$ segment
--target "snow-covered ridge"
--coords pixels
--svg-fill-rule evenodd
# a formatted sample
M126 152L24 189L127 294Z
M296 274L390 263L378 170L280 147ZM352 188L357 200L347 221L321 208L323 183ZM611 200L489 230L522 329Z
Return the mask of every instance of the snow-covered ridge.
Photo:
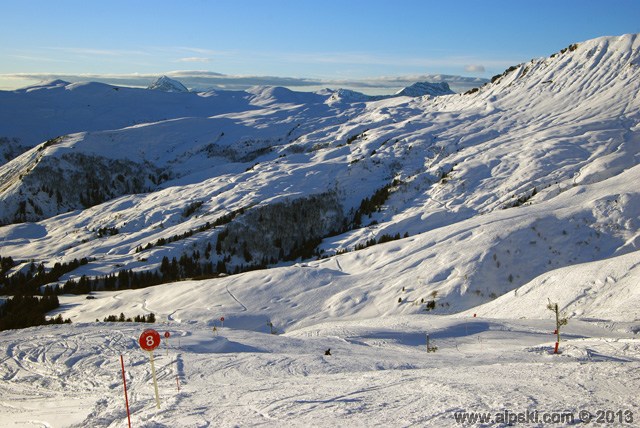
M30 92L45 89L65 88L72 83L59 79L55 79L57 80L46 81L39 84L30 86L21 90L21 91L26 92Z
M402 96L413 97L432 96L432 97L455 94L446 82L435 83L427 82L417 82L412 85L404 88L392 95L367 95L356 91L345 89L323 91L323 94L330 94L329 102L359 103L363 102L378 101Z
M178 80L162 76L147 89L120 87L95 82L71 83L60 80L45 82L15 91L0 91L0 102L13 108L0 110L0 145L7 139L22 147L32 147L51 139L76 132L109 130L185 117L209 117L229 113L248 111L286 104L330 104L336 101L347 103L373 101L390 97L375 97L348 90L325 90L314 93L293 91L283 87L257 86L245 91L213 90L191 94Z

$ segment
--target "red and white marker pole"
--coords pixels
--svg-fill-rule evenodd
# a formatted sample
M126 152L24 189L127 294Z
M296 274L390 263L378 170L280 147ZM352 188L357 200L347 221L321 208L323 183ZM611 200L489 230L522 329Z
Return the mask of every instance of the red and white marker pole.
M124 389L125 400L127 413L128 423L128 427L131 428L130 412L128 398L126 379L125 372L123 356L121 353L120 357L121 361L122 373Z
M223 315L220 319L221 324L221 328L225 327L224 326L224 321L225 319Z
M167 355L168 357L168 339L169 339L171 335L169 331L165 331L164 336L165 340L165 344ZM176 382L178 393L180 390L178 374L177 370L176 369Z
M156 375L155 370L153 354L153 350L159 346L161 341L159 333L153 329L147 329L141 334L139 339L139 343L142 349L149 352L152 374L154 385L155 392L156 404L157 409L160 409L160 404L158 388Z
M165 342L166 354L168 357L168 340L170 337L170 332L168 331L167 330L164 334Z

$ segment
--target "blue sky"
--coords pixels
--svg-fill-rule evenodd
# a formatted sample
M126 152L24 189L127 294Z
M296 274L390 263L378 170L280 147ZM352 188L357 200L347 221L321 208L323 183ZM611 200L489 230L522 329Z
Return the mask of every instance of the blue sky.
M259 79L266 76L283 77L282 83L292 86L353 86L371 87L440 74L489 78L510 66L536 57L547 56L573 43L601 36L640 32L640 0L523 1L421 0L190 0L176 1L154 0L0 0L3 22L0 28L0 89L11 89L52 77L62 77L68 80L94 80L145 85L155 76L166 74L187 80L192 73L201 77L198 85L238 88L249 83L278 83L277 79ZM217 79L216 73L224 74L225 79Z

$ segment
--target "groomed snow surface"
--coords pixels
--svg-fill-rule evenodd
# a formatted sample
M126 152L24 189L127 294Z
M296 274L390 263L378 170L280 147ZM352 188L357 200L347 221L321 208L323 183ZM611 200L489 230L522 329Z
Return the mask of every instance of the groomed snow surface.
M120 355L124 362L133 427L334 426L456 426L464 412L492 415L493 421L479 426L505 426L499 418L537 413L539 421L524 426L546 426L542 417L573 417L576 425L581 412L615 411L615 426L636 426L640 410L640 321L611 321L626 301L636 301L640 257L636 252L615 262L594 262L575 267L569 275L563 267L489 303L456 315L393 315L387 304L368 304L384 317L349 317L334 284L318 285L335 259L205 281L186 281L144 289L95 293L90 301L84 296L62 296L60 311L74 320L73 324L2 332L0 420L3 426L100 427L127 427ZM161 407L157 410L149 356L136 342L148 326L171 336L153 353ZM575 294L582 295L583 318L573 317L561 331L560 354L554 354L555 314L546 309L547 296L555 296L564 315L576 308ZM159 320L154 324L95 322L95 318L122 312L128 315L153 311ZM552 279L565 274L568 293L558 293ZM588 298L590 288L599 287L608 299ZM269 278L277 283L269 293L259 291ZM436 352L426 352L427 335ZM553 426L573 426L568 418ZM264 314L276 311L281 316L273 320ZM353 298L367 299L353 287ZM287 288L300 284L297 295ZM585 290L576 291L577 284L584 284ZM406 297L410 289L396 293ZM585 316L600 313L601 318Z
M375 320L326 323L280 335L257 332L218 326L215 334L211 323L169 322L152 326L172 335L153 353L161 407L157 410L148 354L140 349L136 341L145 326L131 323L78 324L5 332L2 341L0 418L2 426L83 427L127 427L127 419L121 369L121 354L125 365L132 427L338 426L470 426L456 421L462 412L499 413L537 412L541 421L525 426L543 426L542 414L556 415L573 414L579 426L579 411L622 410L622 424L616 418L615 426L634 426L640 414L640 340L623 325L601 325L596 322L572 321L565 329L559 355L553 355L553 320L499 320L473 317L457 318L427 315L388 317ZM426 333L437 352L426 352ZM507 426L496 420L481 426ZM567 419L557 427L574 425ZM233 316L224 321L233 326ZM631 413L635 422L626 424Z

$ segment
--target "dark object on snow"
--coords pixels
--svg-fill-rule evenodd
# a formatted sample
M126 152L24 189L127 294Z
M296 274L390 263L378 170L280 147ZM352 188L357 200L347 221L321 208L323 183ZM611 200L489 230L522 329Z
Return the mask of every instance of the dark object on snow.
M325 355L331 355L330 348L326 350L324 354Z

